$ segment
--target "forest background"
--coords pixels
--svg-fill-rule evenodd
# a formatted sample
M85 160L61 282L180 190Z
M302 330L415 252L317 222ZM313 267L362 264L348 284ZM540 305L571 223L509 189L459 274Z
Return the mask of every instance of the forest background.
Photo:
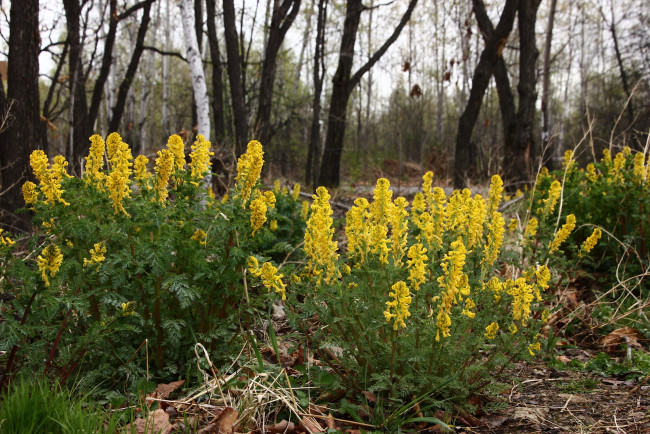
M0 1L0 59L4 64L0 97L0 207L2 224L14 230L28 226L29 215L14 212L24 205L20 187L28 177L29 154L35 149L66 156L77 175L90 144L90 134L118 131L137 153L153 155L172 133L179 133L189 144L197 131L213 141L223 164L230 168L249 140L256 137L266 146L266 177L302 180L312 186L369 181L386 172L397 177L433 169L440 183L458 187L486 181L491 174L500 173L511 190L533 181L539 161L557 169L565 149L571 149L586 136L591 146L584 146L577 157L592 161L611 143L643 149L650 124L650 6L646 0L606 0L570 1L510 0L504 2L400 0L330 0L61 0Z

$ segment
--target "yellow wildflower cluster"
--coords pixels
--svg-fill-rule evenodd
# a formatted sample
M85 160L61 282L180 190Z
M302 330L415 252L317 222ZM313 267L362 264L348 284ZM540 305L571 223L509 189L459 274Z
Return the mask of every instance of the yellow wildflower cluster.
M99 266L105 260L106 248L102 242L94 244L93 248L89 252L91 256L91 259L84 258L83 265L85 267L91 265L97 264L99 268Z
M547 198L543 200L543 207L540 209L538 209L538 213L541 214L541 218L543 219L550 215L554 210L562 191L562 186L560 182L556 180L551 185L549 189L549 194Z
M121 305L122 312L122 316L126 317L134 315L135 311L136 304L135 301L131 301L127 302L123 302Z
M417 291L421 288L419 287L426 282L426 263L428 259L427 253L427 249L423 247L421 243L416 243L409 248L408 255L409 259L407 263L409 272L409 280L414 290Z
M497 333L499 329L499 327L498 323L494 322L493 322L486 327L486 333L483 335L488 339L495 339Z
M9 236L5 235L2 235L4 231L4 230L0 228L0 245L5 246L11 246L16 243L10 239Z
M527 283L525 278L521 277L512 282L510 280L506 282L507 293L513 297L512 306L512 316L514 321L521 321L522 326L526 326L526 323L530 316L530 308L531 304L534 299L533 292L533 285Z
M168 140L167 147L173 155L173 173L180 171L184 171L185 161L185 152L184 154L185 145L182 139L179 135L173 134L175 135L170 136ZM198 135L197 138L198 141Z
M83 174L84 182L88 185L95 185L98 189L103 190L103 182L105 175L102 170L104 166L105 143L100 135L94 134L90 139L91 144L88 156L85 158L86 162L84 176Z
M252 235L254 236L257 231L262 227L267 220L266 214L267 210L267 203L264 196L260 195L252 200L249 206L250 212L250 220L251 226L253 230Z
M192 240L196 241L203 246L206 246L207 242L207 236L206 232L200 229L196 229L193 234L191 238Z
M556 234L550 246L549 254L551 254L556 251L559 247L568 237L575 227L576 222L576 218L573 214L569 214L566 219L566 222L560 229Z
M155 159L156 164L154 170L156 174L155 189L157 193L159 203L163 206L165 206L167 198L169 194L167 187L170 178L173 173L174 167L174 154L168 149L164 149L157 152L158 157Z
M592 234L585 240L581 246L579 254L580 258L584 254L588 253L595 247L602 235L601 229L595 228Z
M106 180L106 186L109 190L110 196L113 201L113 205L116 214L122 213L128 215L122 204L124 199L130 197L130 185L129 177L132 173L131 168L132 164L131 161L133 158L129 146L123 142L119 134L114 132L109 135L107 139L108 158L112 169Z
M358 261L358 263L364 263L366 259L366 255L370 245L370 226L365 223L369 218L369 202L364 198L357 198L354 202L354 206L346 213L346 221L345 232L348 243L348 255Z
M59 270L63 260L63 256L58 246L54 245L46 246L37 258L37 264L46 287L51 286L48 277L54 277Z
M329 202L330 196L326 188L321 186L317 188L316 193L313 197L314 200L311 206L311 216L307 222L307 226L304 237L305 243L304 247L309 260L308 269L321 280L323 272L326 283L329 283L340 275L335 262L338 258L338 242L333 241L334 229L332 227L333 221L331 216L332 210Z
M286 286L282 280L285 275L277 273L278 269L269 262L265 262L260 269L257 258L251 256L248 260L248 271L254 276L262 279L262 283L269 291L272 290L281 295L282 300L286 300Z
M562 167L568 172L572 169L575 163L575 159L573 159L573 151L571 150L566 150L563 157Z
M263 150L262 145L259 141L253 140L248 143L247 152L243 154L238 158L236 184L235 189L237 194L241 199L244 205L249 200L253 188L259 180L263 164Z
M391 235L391 242L392 254L394 263L400 263L405 253L408 231L408 213L405 208L408 206L408 201L402 197L398 197L391 208L390 212L389 221L392 228Z
M57 157L57 163L50 167L47 156L42 150L35 150L30 156L30 164L34 174L39 183L41 192L44 194L47 203L51 206L58 202L66 206L70 205L61 197L64 192L61 187L61 180L68 175L65 171L67 164L62 156ZM34 195L30 194L26 199L34 200ZM31 185L28 185L27 190L31 190Z
M292 192L292 198L294 201L298 201L301 187L299 183L295 183L297 184L294 184Z
M38 193L36 184L35 184L30 181L28 181L23 184L22 189L24 200L27 205L32 205L37 203L38 199Z
M197 135L197 139L191 147L192 151L190 154L190 161L189 165L191 169L191 176L193 180L201 180L210 169L211 163L210 158L215 153L210 151L211 146L211 142L207 141L204 136L199 134Z
M147 189L147 190L151 188L150 183L152 176L147 170L147 164L149 163L149 159L143 155L139 155L134 161L133 168L134 174L134 178L136 182L141 189Z
M392 292L388 292L392 300L386 302L387 309L383 312L387 322L393 321L393 329L397 331L399 327L405 328L406 325L404 320L410 316L409 307L412 300L407 286L403 281L399 281L392 286Z
M468 279L466 274L464 274L463 269L468 251L466 249L461 238L451 243L451 249L443 258L441 265L443 273L437 280L441 291L441 298L438 307L437 326L438 330L436 340L440 341L440 332L442 332L442 337L450 337L450 332L451 320L450 315L452 307L458 302L459 296L464 295L469 295L469 288L467 284Z

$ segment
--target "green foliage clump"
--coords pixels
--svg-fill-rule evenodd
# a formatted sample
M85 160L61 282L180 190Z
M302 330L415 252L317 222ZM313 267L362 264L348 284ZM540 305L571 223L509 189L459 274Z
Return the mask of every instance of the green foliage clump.
M53 375L63 383L77 372L83 386L132 391L136 381L148 372L161 379L178 377L190 370L195 342L203 343L217 361L226 361L233 351L238 351L247 335L241 331L253 323L255 314L277 296L246 285L245 267L249 256L285 258L295 250L289 245L304 224L297 221L301 205L290 196L261 190L259 179L264 156L260 142L252 141L247 152L239 159L236 187L221 201L217 201L204 186L204 178L209 172L210 143L198 136L186 165L183 141L177 136L171 136L167 147L158 153L152 173L143 155L133 160L130 149L115 132L106 139L94 135L82 178L68 176L64 157L55 157L52 166L43 151L35 151L30 161L38 184L26 183L22 190L38 231L26 241L28 255L21 254L11 240L0 244L2 316L0 323L0 347L7 350L3 385L21 369Z
M568 241L572 246L568 254L577 260L582 260L581 252L585 250L585 243L596 233L601 235L590 256L581 262L585 268L608 275L608 283L618 285L620 289L639 286L646 295L650 287L646 274L650 262L650 166L642 152L633 153L628 146L612 158L610 150L605 149L601 160L589 164L584 168L577 168L572 151L566 151L564 158L564 170L552 173L544 172L539 177L535 194L532 199L532 208L537 208L553 184L561 185L562 195L561 204L552 212L552 218L563 221L571 213L586 223L576 228Z
M412 399L439 407L451 408L475 394L489 393L488 389L498 383L499 374L514 358L533 356L541 350L539 330L549 316L542 297L552 276L548 268L531 261L505 269L502 259L531 240L527 237L510 250L503 247L506 225L498 209L503 193L502 180L497 176L493 177L488 199L467 190L456 191L448 198L441 188L432 188L432 175L429 171L424 177L423 191L417 194L409 211L404 197L393 200L387 179L378 180L372 203L362 197L356 200L346 219L347 253L339 253L333 234L329 193L321 186L315 195L305 237L306 267L295 275L289 293L293 325L306 336L306 342L326 366L329 373L318 376L331 388L344 388L352 393L373 392L396 408Z

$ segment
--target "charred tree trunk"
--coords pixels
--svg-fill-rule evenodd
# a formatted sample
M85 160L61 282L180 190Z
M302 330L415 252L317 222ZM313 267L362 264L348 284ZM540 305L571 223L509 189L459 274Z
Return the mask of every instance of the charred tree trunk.
M489 84L490 79L501 56L503 49L512 29L520 0L507 0L501 15L499 22L486 43L473 76L470 94L467 105L460 118L456 142L454 169L454 188L464 188L466 184L467 170L470 164L471 142L472 132L480 111L484 94ZM475 0L474 5L485 10L481 0Z
M541 163L552 170L559 168L554 166L556 160L553 156L553 152L554 148L550 142L551 129L549 101L550 95L550 56L552 41L554 22L557 0L551 0L544 48L543 67L543 85L541 106L542 114L542 158Z
M79 174L82 158L91 132L88 128L86 95L85 91L86 79L83 68L82 59L83 45L81 39L80 23L81 5L78 0L63 0L65 10L68 36L70 43L69 64L71 105L72 115L70 121L69 143L67 152L71 170Z
M112 132L118 131L124 111L127 100L129 90L134 79L144 47L145 38L150 20L150 13L152 4L154 0L148 0L143 9L143 13L137 35L136 44L124 77L119 87L117 98L109 125L109 131Z
M215 137L215 142L218 143L225 137L225 127L223 101L223 70L221 62L221 57L216 27L216 7L215 0L206 0L207 26L210 51L210 56L212 64L212 74L211 79L213 95L213 100L212 104L214 123Z
M226 44L227 60L227 65L231 94L232 105L235 128L235 145L236 155L239 156L245 152L245 144L247 143L248 127L247 116L244 101L244 91L242 83L242 73L240 61L240 54L239 39L237 34L235 10L233 0L223 0L224 31Z
M321 97L325 72L324 58L325 40L325 28L327 20L327 12L328 0L319 0L318 9L313 73L314 91L312 106L313 115L310 132L305 177L306 186L311 184L315 191L317 183L317 174L320 146L320 125Z
M531 182L533 166L536 162L537 150L535 146L534 128L535 106L537 96L536 87L537 80L536 71L536 63L539 52L536 47L535 34L536 13L542 0L520 0L518 15L518 23L520 43L520 63L519 82L517 88L519 99L519 103L511 141L506 140L505 158L506 164L504 168L506 183L514 187L518 184Z
M30 226L30 218L28 214L17 215L14 211L25 206L21 188L23 183L28 179L29 167L29 157L33 146L39 146L43 141L44 129L40 117L38 77L39 67L38 59L40 39L38 18L39 10L39 0L26 0L19 2L12 2L10 13L10 28L8 62L8 88L6 98L3 89L0 90L0 177L1 181L0 202L0 226L12 230L27 230Z
M328 187L338 186L340 181L340 163L343 147L343 142L347 121L347 105L350 95L365 73L369 71L395 41L410 18L413 10L417 4L418 0L410 0L408 7L394 31L374 55L360 68L352 75L351 73L354 55L354 49L361 13L365 10L361 0L348 0L346 8L346 14L337 70L334 77L328 117L328 124L324 151L319 178L319 184Z
M276 66L277 56L287 32L295 20L301 4L301 0L283 0L280 4L280 0L274 0L271 21L271 25L269 30L262 68L256 126L259 132L260 140L263 144L268 144L271 134L269 126L270 121L273 90L276 72Z

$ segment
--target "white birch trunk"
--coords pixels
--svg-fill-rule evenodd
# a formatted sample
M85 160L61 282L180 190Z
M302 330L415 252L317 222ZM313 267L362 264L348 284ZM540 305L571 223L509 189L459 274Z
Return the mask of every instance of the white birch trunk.
M194 24L195 20L194 9L192 0L180 0L180 4L182 16L184 39L187 53L187 57L190 67L192 78L193 91L196 103L198 125L197 134L202 134L206 140L210 140L210 129L209 102L204 70L196 36Z

